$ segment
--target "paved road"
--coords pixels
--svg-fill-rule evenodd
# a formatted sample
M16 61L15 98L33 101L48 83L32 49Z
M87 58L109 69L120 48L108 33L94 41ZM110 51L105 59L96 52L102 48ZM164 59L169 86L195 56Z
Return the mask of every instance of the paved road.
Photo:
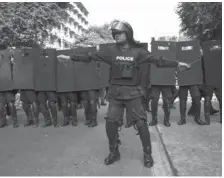
M194 124L192 119L188 119L187 125L179 127L175 124L179 118L178 110L172 110L172 128L166 128L162 125L163 111L159 108L159 113L160 121L157 127L150 127L153 150L153 156L156 163L152 169L143 168L143 158L141 142L134 129L122 129L121 139L122 143L120 150L121 154L121 160L114 165L106 166L103 164L104 158L109 154L108 143L105 132L105 122L103 118L106 111L106 107L101 107L99 114L99 126L94 128L89 128L83 125L84 119L83 110L78 110L79 122L78 127L55 128L51 127L45 128L24 128L25 118L23 112L19 112L20 128L14 130L11 125L6 128L0 129L0 176L94 176L173 176L172 164L178 175L185 175L189 176L194 175L221 175L221 125L217 123L218 116L213 116L212 126L200 127ZM171 159L171 166L166 154L166 149ZM42 124L44 117L40 117ZM62 118L61 111L58 116ZM158 132L162 137L162 143Z
M122 129L121 139L122 143L120 150L122 156L120 161L113 165L107 166L103 165L104 158L109 154L108 143L105 133L105 122L103 118L106 111L106 107L101 107L99 114L99 126L94 128L89 128L83 125L84 119L83 114L83 110L79 110L78 115L80 119L79 126L74 128L74 127L69 126L65 128L55 128L51 127L47 128L24 128L22 124L25 123L24 112L19 112L19 118L21 126L17 129L13 129L11 125L0 130L0 176L74 176L141 176L164 175L172 175L157 133L155 128L150 128L153 148L153 156L155 159L155 166L151 169L143 168L143 154L140 140L133 128L127 129ZM43 118L41 117L41 121L43 122Z

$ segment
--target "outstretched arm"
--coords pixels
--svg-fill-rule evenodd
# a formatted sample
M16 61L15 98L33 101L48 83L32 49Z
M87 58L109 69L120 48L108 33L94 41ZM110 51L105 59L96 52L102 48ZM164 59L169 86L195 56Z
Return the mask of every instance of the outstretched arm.
M69 55L71 56L61 55L60 55L56 57L60 60L67 60L71 59L72 61L79 62L88 62L86 63L93 61L99 61L104 62L110 65L111 65L112 62L110 53L106 50L105 51L101 51L85 53L80 53Z
M152 63L156 65L157 67L162 68L168 68L183 67L190 68L190 65L186 64L186 63L170 60L169 60L164 57L158 57L154 56L149 52L145 50L143 51L142 51L140 56L141 56L139 60L140 63Z

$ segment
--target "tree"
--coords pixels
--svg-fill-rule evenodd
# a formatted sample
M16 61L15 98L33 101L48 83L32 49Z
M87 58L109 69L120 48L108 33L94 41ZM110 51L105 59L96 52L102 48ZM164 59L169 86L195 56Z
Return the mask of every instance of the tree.
M32 46L36 44L40 45L44 45L44 41L48 35L48 30L49 30L56 26L60 26L61 22L68 17L68 14L55 3L37 2L17 2L15 3L11 2L9 3L0 3L0 43L4 44L7 46L17 46L15 47L24 46Z
M179 3L176 12L178 14L181 21L181 31L187 36L194 39L198 39L202 42L208 40L221 40L222 38L222 3L220 2L181 2L183 3Z
M79 37L78 38L76 42L72 45L73 47L84 46L82 47L89 46L95 46L99 44L106 43L113 43L114 41L110 31L108 28L109 26L109 24L105 24L101 26L93 26L89 27L89 28L86 33Z

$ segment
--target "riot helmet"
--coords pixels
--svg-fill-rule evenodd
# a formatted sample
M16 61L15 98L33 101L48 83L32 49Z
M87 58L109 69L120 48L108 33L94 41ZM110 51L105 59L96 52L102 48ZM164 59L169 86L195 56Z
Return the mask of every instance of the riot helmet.
M133 36L134 36L133 28L132 27L128 22L119 20L116 20L112 21L109 27L109 28L112 32L112 35L115 40L115 35L116 33L125 32L127 37L128 42L132 45L136 46L140 46L141 47L140 43L139 42L135 40Z
M109 29L112 31L112 35L114 39L114 37L116 32L125 32L127 36L127 37L129 40L133 38L133 30L131 26L131 25L124 21L114 20L110 25Z

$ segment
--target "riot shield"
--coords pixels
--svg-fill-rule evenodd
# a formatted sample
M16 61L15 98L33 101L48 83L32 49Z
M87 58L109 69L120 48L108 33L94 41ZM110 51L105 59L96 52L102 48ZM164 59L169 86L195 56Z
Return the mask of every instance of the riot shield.
M56 86L57 92L70 92L75 91L75 76L74 67L74 63L72 60L64 61L57 60L57 65L56 82ZM72 55L72 50L58 50L57 53L57 55L63 54L66 55Z
M222 86L222 41L207 41L202 44L203 51L204 69L205 70L204 72L206 84L209 85L213 86L217 88L221 88Z
M75 62L75 91L80 91L89 90L100 89L100 80L99 73L98 62L92 61L90 63L80 62ZM86 48L78 48L74 49L74 53L85 53L92 52L96 51L95 47L90 47Z
M38 91L56 91L56 53L55 49L40 49L39 51L39 55L35 57L34 63L35 79L35 90Z
M175 75L175 68L159 68L155 66L157 65L152 64L151 67L151 84L154 85L174 85L176 84ZM176 60L176 42L162 41L152 41L151 46L151 51L152 55L159 57L162 56L168 59L172 60Z
M8 50L1 50L0 53L0 92L3 91L7 91L13 89L12 82L12 76L13 78L12 71L12 66L11 59L12 53Z
M27 49L15 50L14 53L14 59L15 57L13 68L13 80L14 88L17 89L34 89L34 59L38 57L39 55L39 49L37 48L33 49Z
M201 60L200 47L199 41L195 40L196 41L188 41L178 42L177 45L177 60L181 62L185 62L191 64L192 64L191 68L188 70L178 72L178 82L179 86L183 86L194 85L203 84L203 77Z

